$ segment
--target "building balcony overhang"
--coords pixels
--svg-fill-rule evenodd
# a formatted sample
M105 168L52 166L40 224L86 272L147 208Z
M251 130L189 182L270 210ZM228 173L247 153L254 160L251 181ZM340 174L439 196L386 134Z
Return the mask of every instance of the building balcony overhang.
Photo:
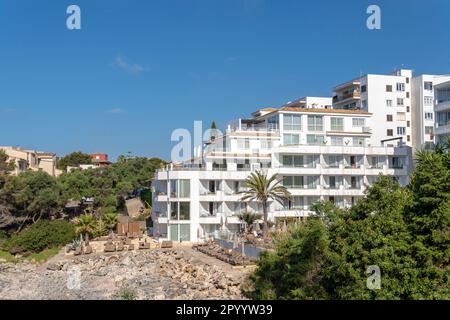
M435 105L434 110L435 112L450 111L450 100L448 100L446 101L440 102Z

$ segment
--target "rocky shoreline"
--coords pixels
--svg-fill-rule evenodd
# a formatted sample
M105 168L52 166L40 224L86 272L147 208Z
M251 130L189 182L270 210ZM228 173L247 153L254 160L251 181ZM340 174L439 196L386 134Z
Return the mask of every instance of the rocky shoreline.
M140 300L147 299L152 300L175 299L244 299L239 288L250 269L234 269L230 266L218 260L186 248L185 249L136 251L105 255L98 255L86 257L61 257L53 259L42 265L27 263L14 264L10 263L0 263L0 299L31 299L36 300L47 299L56 300L87 299L91 300L106 299L135 299Z

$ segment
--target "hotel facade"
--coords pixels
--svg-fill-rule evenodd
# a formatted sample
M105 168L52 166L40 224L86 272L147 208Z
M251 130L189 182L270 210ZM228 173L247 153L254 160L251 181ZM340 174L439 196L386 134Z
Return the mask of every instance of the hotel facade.
M305 219L311 214L311 205L318 200L330 201L343 208L351 206L364 195L366 188L374 183L380 174L394 176L403 187L407 184L413 168L413 153L417 150L442 141L450 136L450 76L425 75L414 77L412 70L401 69L389 75L368 74L343 83L334 87L332 97L306 97L289 102L280 108L266 108L253 113L252 117L233 121L227 127L224 133L207 142L196 157L182 163L172 163L156 173L153 183L153 234L158 237L175 241L199 242L219 235L225 228L230 234L243 228L238 216L245 212L262 213L261 203L241 201L246 178L254 171L261 170L270 175L275 174L292 195L291 199L282 204L273 201L269 203L269 219L274 222L288 218Z

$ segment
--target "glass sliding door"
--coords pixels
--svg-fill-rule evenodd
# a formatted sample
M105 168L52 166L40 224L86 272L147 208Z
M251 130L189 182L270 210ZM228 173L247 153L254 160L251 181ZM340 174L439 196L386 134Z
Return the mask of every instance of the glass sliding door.
M190 224L171 224L170 227L170 240L173 241L177 242L186 241L191 241L190 232Z
M179 230L178 224L172 224L174 225L170 225L170 240L178 242L179 241L179 237L178 228Z
M179 233L180 237L180 241L190 241L190 224L180 224L179 227L180 228Z

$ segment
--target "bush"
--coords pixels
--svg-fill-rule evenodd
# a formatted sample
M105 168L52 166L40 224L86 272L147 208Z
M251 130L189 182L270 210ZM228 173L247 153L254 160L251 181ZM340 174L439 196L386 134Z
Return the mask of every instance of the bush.
M16 234L6 241L4 245L5 249L15 252L25 252L23 251L39 252L45 249L53 248L64 245L71 242L75 237L75 229L73 225L67 221L61 220L47 221L49 220L42 220L24 230L23 230L18 234Z

